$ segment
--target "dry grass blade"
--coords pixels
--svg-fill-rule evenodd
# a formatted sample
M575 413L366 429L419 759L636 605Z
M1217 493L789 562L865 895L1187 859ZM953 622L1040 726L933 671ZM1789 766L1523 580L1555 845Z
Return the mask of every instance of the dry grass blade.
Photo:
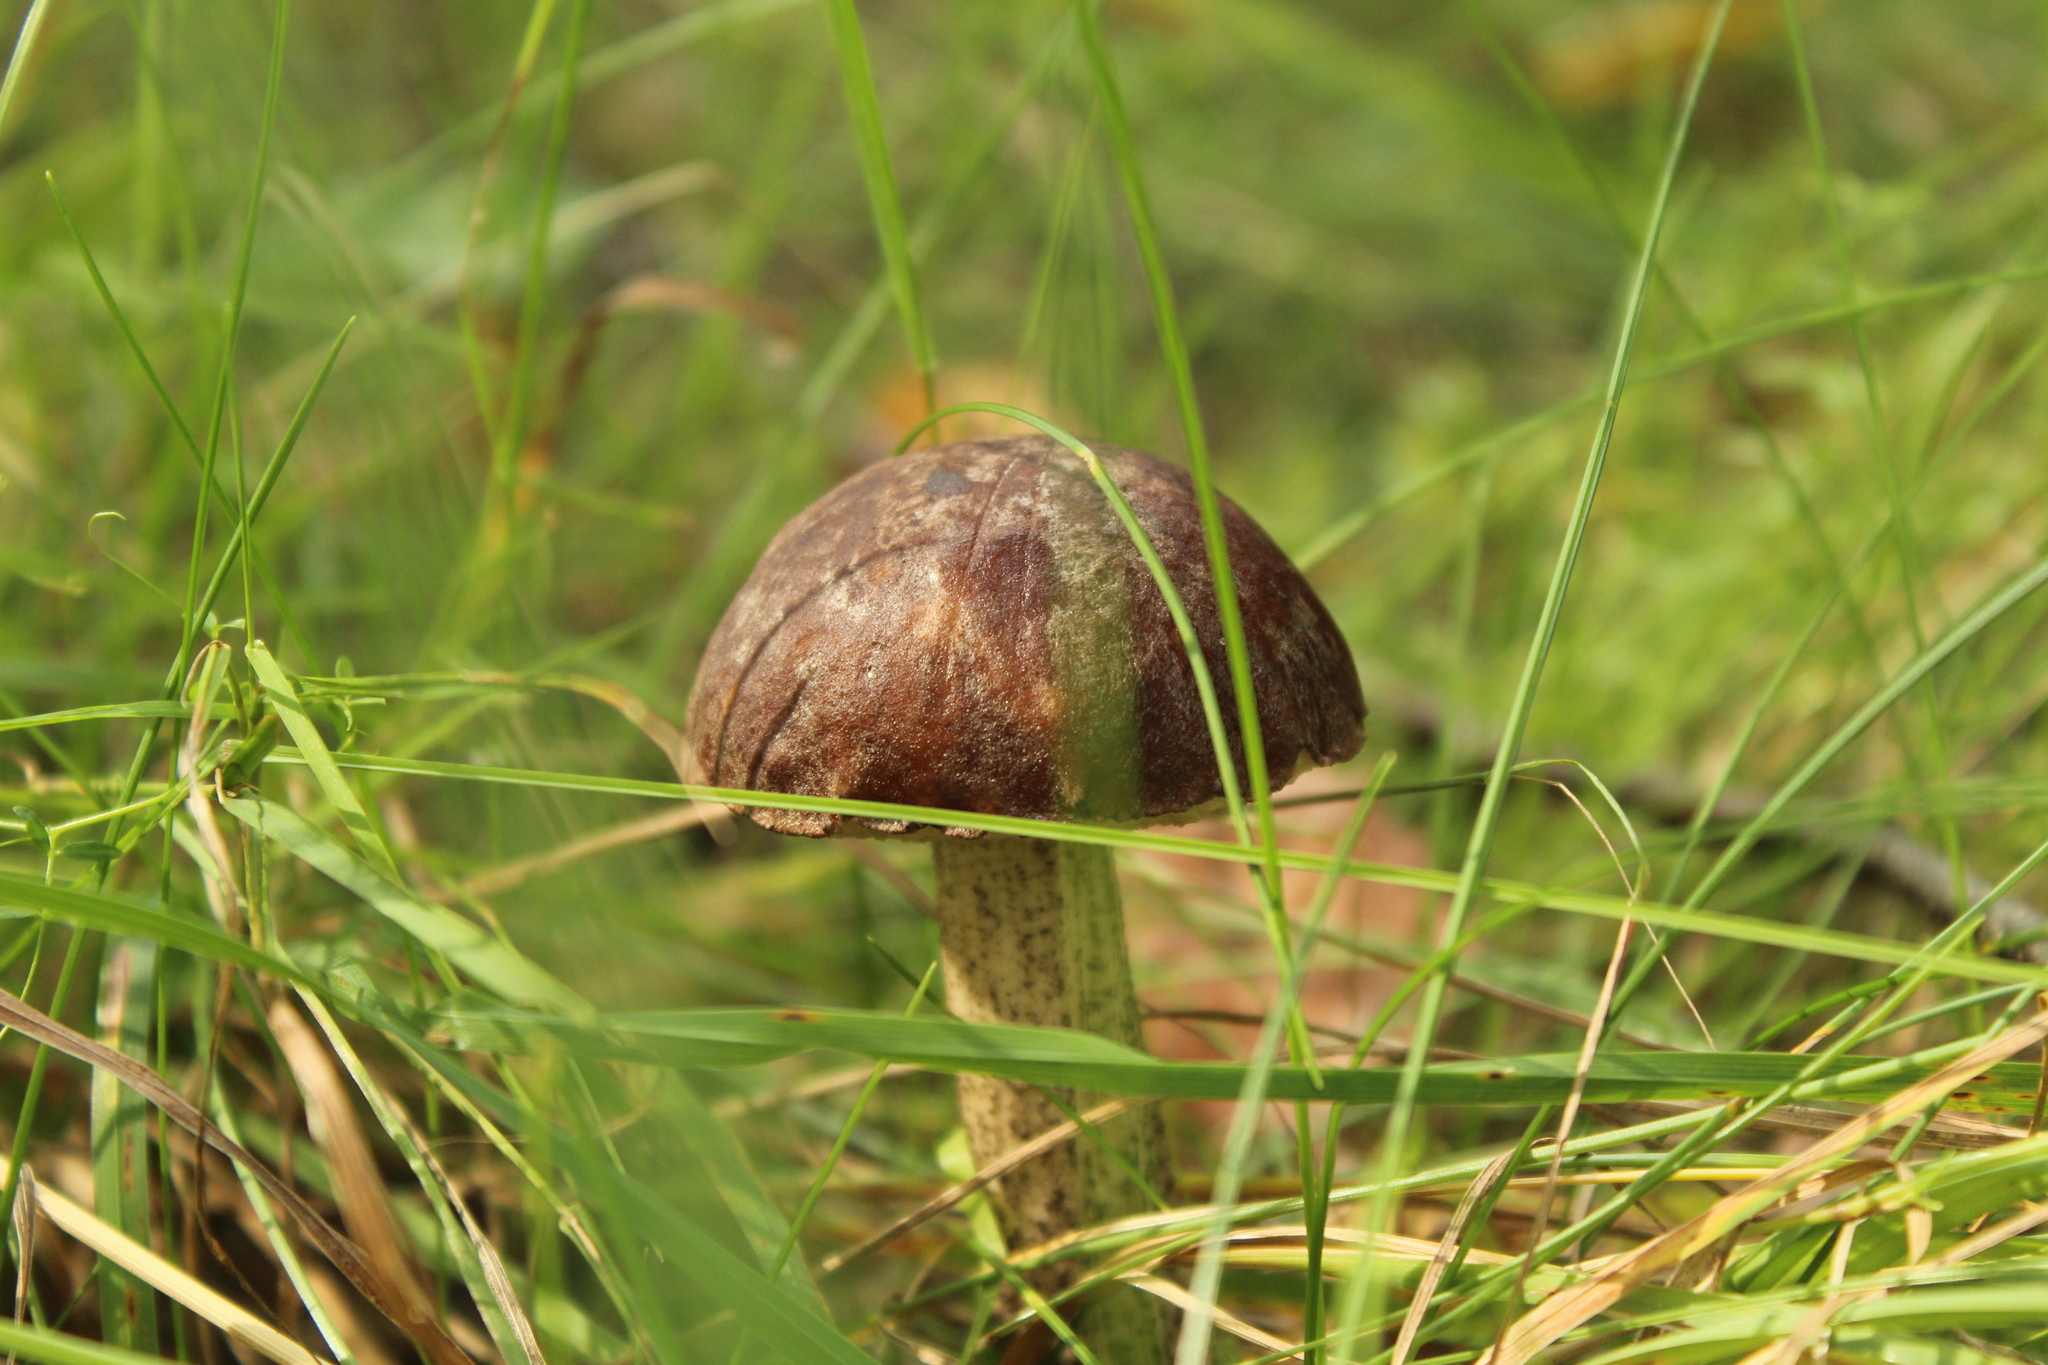
M1701 1215L1629 1252L1594 1278L1557 1293L1510 1327L1499 1345L1481 1358L1480 1365L1522 1365L1568 1332L1608 1309L1639 1284L1711 1245L1798 1187L1825 1163L1856 1150L1875 1135L1948 1094L1989 1067L2048 1038L2048 1012L2044 1012L1951 1063L1936 1074L1864 1112L1799 1155L1775 1173L1727 1196Z
M32 1170L24 1164L21 1170L12 1215L17 1251L17 1273L14 1302L14 1322L18 1327L22 1323L28 1300L35 1250L36 1208L36 1182ZM13 1365L16 1356L11 1350L7 1358L7 1365Z
M2043 1203L2023 1205L2021 1211L1957 1244L1940 1257L1937 1264L1945 1266L1955 1266L1967 1264L1978 1256L1998 1245L2048 1222L2048 1201Z
M1915 1123L1903 1124L1871 1136L1872 1143L1889 1143L1913 1133L1915 1146L1962 1150L1980 1150L2029 1136L2022 1130L1967 1115L1944 1113L1937 1114L1924 1128L1914 1134ZM1788 1132L1833 1133L1856 1116L1806 1105L1781 1105L1749 1120L1751 1127L1771 1131ZM1676 1101L1642 1100L1595 1106L1599 1108L1662 1116L1693 1112L1719 1105L1702 1105Z
M980 1169L975 1175L955 1185L851 1249L830 1256L820 1264L819 1274L826 1275L935 1218L1001 1177L1079 1134L1083 1123L1091 1126L1104 1122L1145 1101L1117 1099L1098 1105L1081 1116L1079 1124L1071 1119L1049 1129Z
M865 1064L813 1077L796 1085L752 1095L742 1094L721 1099L711 1110L716 1117L727 1122L764 1109L778 1108L792 1100L813 1098L866 1083L875 1069ZM925 1070L922 1066L912 1063L891 1063L884 1073L886 1079Z
M1271 1334L1217 1307L1198 1304L1194 1296L1177 1283L1147 1274L1124 1276L1125 1282L1152 1294L1184 1312L1202 1307L1217 1326L1266 1352L1270 1360L1276 1353L1287 1352L1291 1354L1277 1356L1278 1360L1301 1360L1303 1348Z
M1561 1113L1542 1192L1539 1196L1528 1249L1516 1278L1515 1299L1519 1300L1542 1244L1561 1166L1564 1146L1571 1138L1583 1101L1588 1076L1603 1036L1635 921L1625 918L1619 927L1594 1010L1586 1029L1571 1086Z
M419 1313L431 1313L430 1301L390 1203L389 1195L340 1073L312 1029L284 997L277 998L268 1010L268 1021L305 1103L308 1128L329 1169L345 1228L377 1265L383 1268Z
M463 895L484 896L508 889L535 877L545 875L587 857L679 832L705 823L714 814L708 806L694 805L661 812L605 829L538 854L509 862L466 880L459 889ZM432 899L450 899L445 894Z
M213 1325L243 1346L281 1365L328 1365L295 1341L70 1200L37 1184L30 1169L23 1167L14 1220L18 1234L26 1231L22 1261L24 1278L29 1261L35 1216L38 1211L59 1229ZM20 1296L15 1321L20 1322Z
M1427 1308L1462 1238L1468 1223L1478 1205L1502 1178L1517 1155L1512 1148L1494 1159L1467 1188L1415 1292L1398 1333L1390 1365L1406 1365ZM1557 1172L1554 1164L1545 1180L1546 1190L1555 1186Z
M414 1169L423 1183L429 1174L458 1218L476 1255L492 1299L516 1338L530 1365L547 1365L536 1336L496 1248L476 1220L457 1186L434 1154L432 1145L408 1113L389 1096L348 1044L332 1015L318 998L301 989L300 997L387 1130L416 1162Z
M9 993L0 990L0 1021L34 1040L96 1068L108 1070L185 1129L250 1173L279 1206L289 1213L307 1238L366 1299L395 1324L433 1365L475 1365L433 1316L419 1313L393 1281L357 1245L335 1229L274 1172L204 1118L201 1112L151 1069L68 1028Z
M861 840L842 840L854 858L872 871L907 901L928 917L935 918L937 913L931 895L905 872L894 864L878 849Z

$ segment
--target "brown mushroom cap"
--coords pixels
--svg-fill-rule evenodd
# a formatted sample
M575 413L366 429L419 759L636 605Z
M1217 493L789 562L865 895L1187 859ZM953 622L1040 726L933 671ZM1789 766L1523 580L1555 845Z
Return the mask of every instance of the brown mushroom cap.
M1037 435L956 443L872 465L821 497L778 533L711 637L691 694L687 728L703 781L712 786L888 802L1030 818L1146 823L1208 805L1223 791L1191 667L1158 587L1084 464L1060 443ZM1353 660L1325 607L1271 539L1237 506L1222 505L1242 612L1269 771L1281 783L1303 768L1341 761L1359 750L1365 709ZM1244 754L1197 506L1187 474L1138 451L1094 446L1106 471L1127 497L1188 608L1214 681L1239 774ZM753 808L751 818L773 831L819 837L838 832L840 816ZM867 821L891 833L907 826Z

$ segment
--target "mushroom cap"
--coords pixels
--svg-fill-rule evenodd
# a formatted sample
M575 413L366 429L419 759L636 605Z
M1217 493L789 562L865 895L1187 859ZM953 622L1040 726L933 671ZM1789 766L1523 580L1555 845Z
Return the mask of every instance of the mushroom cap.
M953 443L866 467L813 503L778 532L710 639L691 693L686 731L703 781L713 786L896 803L1051 820L1155 824L1211 804L1224 790L1189 659L1157 585L1085 464L1057 441L1037 435ZM1326 608L1277 546L1242 510L1225 500L1223 512L1269 771L1276 782L1357 753L1365 710L1354 662ZM1196 500L1187 474L1136 450L1091 447L1127 498L1185 603L1214 681L1236 768L1243 777L1243 745ZM780 833L822 837L841 832L839 815L746 807L754 822ZM905 823L861 820L871 831L903 833Z

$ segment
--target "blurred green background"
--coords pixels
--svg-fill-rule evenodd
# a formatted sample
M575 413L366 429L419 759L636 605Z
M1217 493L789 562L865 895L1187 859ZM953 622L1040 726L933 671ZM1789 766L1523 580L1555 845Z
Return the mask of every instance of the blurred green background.
M917 413L821 13L788 0L594 6L529 345L519 343L532 230L545 179L562 24L494 143L526 16L515 5L300 3L292 10L279 121L237 365L240 448L253 479L345 317L362 319L258 530L257 627L298 671L528 666L572 657L679 718L696 648L767 535L793 510L891 441ZM1490 744L1557 541L1675 97L1708 7L1672 0L1419 6L1132 0L1107 14L1189 329L1224 488L1299 553L1359 654L1379 740L1421 764L1440 730L1456 768ZM1883 2L1802 10L1831 176L1817 171L1776 3L1738 3L1686 157L1609 470L1527 750L1583 758L1615 784L1652 771L1704 788L1834 584L1849 583L1766 711L1739 778L1764 785L1983 590L2037 553L2044 486L2037 359L2044 17L2038 5ZM58 4L19 95L0 185L0 686L29 711L126 696L169 657L195 499L194 470L94 291L42 179L50 172L170 390L202 421L254 158L271 18L259 5ZM1144 295L1074 41L1059 6L885 3L863 9L948 398L1009 399L1106 438L1177 454L1179 437ZM1965 789L2027 774L2043 680L2030 605L1829 774L1843 792L1912 777L2000 849L1996 802ZM394 707L373 717L377 748L657 776L663 763L625 727L575 702L532 699L463 713ZM421 838L437 856L489 862L607 812L422 791ZM683 851L610 861L575 897L602 923L647 898L633 931L671 936ZM474 588L492 448L514 386L531 393L504 577ZM1863 328L1809 317L1872 300ZM579 925L562 946L614 962ZM116 762L79 731L86 767Z
M824 15L800 0L611 0L591 6L573 108L559 103L566 23L557 15L509 105L529 12L482 1L295 0L220 474L255 479L347 317L360 320L256 532L261 574L222 599L299 674L567 668L612 681L679 722L697 648L781 520L904 433L922 404L888 294ZM2048 231L2048 9L2018 0L1864 0L1796 5L1817 104L1809 126L1778 0L1737 0L1685 154L1607 473L1524 753L1578 759L1636 802L1657 895L1672 899L1673 827L1732 762L1737 792L1767 790L1929 640L2039 554L2048 522L2048 392L2038 383ZM1222 486L1306 564L1356 651L1375 717L1366 758L1398 748L1397 781L1464 772L1489 754L1558 545L1683 76L1711 6L1691 0L1484 0L1432 5L1294 0L1115 0L1105 16L1188 330ZM255 158L273 13L243 0L56 0L0 147L0 700L22 713L150 696L175 652L197 489L192 461L104 306L44 179L48 172L166 387L196 426L208 412ZM1087 435L1179 455L1172 394L1086 71L1063 4L875 0L860 6L940 362L940 397L1017 402ZM603 1004L902 1001L908 989L868 938L921 969L931 938L901 891L840 847L697 832L627 843L468 902ZM2023 602L1852 747L1793 814L1803 838L1772 845L1716 904L1917 939L1927 910L1872 883L1841 903L1839 854L1889 823L1962 869L1997 875L2040 837L2047 598ZM609 710L563 693L517 694L324 710L336 744L423 758L665 779L662 754ZM377 814L427 885L444 886L648 813L632 801L411 781L380 787ZM1495 865L1503 874L1618 889L1603 843L1572 807L1534 787L1512 801ZM1749 1025L1861 970L1788 959L1761 998L1753 950L1689 943L1680 972L1706 1018ZM1537 915L1491 946L1525 990L1582 1007L1606 953L1606 931ZM0 787L63 807L54 773L117 774L136 733L131 723L66 729L61 752L10 736ZM1455 865L1468 807L1457 794L1407 801L1379 834L1381 853ZM379 933L311 878L279 893L307 933ZM1697 1042L1678 990L1659 982L1633 1008L1631 1027ZM1506 1016L1481 1003L1459 1037L1500 1042ZM1359 912L1392 934L1415 932L1406 903ZM830 1115L762 1159L802 1162Z

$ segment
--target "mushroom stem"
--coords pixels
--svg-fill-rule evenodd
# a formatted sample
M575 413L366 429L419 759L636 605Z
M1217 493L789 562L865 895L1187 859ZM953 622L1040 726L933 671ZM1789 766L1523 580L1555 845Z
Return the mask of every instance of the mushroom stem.
M941 838L934 847L946 1001L962 1019L1080 1029L1143 1049L1112 854L1103 847L985 834L975 839ZM1036 1245L1064 1233L1149 1208L1145 1195L1105 1145L1163 1195L1171 1183L1158 1107L1147 1105L1098 1124L1100 1145L1083 1134L1003 1176L992 1188L1001 1225L1013 1249ZM976 1163L983 1166L1066 1119L1064 1114L1035 1086L985 1077L960 1077L961 1116ZM1118 1361L1164 1360L1164 1317L1157 1300L1127 1288L1111 1295L1086 1317L1082 1331L1093 1341L1120 1338ZM1032 1273L1034 1287L1050 1295L1076 1278L1072 1262L1056 1262ZM1079 1112L1099 1103L1103 1096L1061 1090L1060 1100Z

